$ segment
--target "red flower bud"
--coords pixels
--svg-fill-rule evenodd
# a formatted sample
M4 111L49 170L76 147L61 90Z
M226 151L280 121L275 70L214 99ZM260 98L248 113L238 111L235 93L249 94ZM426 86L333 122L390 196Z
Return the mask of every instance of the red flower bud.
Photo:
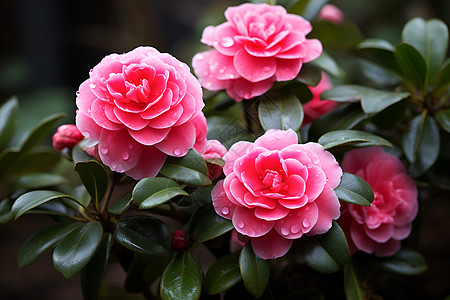
M52 144L54 149L58 151L62 151L65 147L66 148L72 149L77 143L81 141L84 137L76 126L72 124L61 125L59 128L58 126L57 132L53 135L52 140Z
M171 246L172 250L176 252L180 252L184 250L186 246L186 237L183 231L179 230L177 230L173 232L171 239Z

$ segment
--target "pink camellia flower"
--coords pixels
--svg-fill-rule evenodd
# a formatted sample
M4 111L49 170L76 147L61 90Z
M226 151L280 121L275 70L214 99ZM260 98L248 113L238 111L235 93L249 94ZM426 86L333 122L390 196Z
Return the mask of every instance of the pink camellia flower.
M253 4L247 3L234 7L229 7L225 12L226 22L216 26L209 26L204 29L201 42L213 47L215 49L199 53L194 56L192 64L195 72L204 88L215 91L225 89L230 96L237 101L248 99L261 95L270 89L274 82L292 80L297 76L303 64L319 57L322 52L322 44L316 39L306 39L306 35L312 30L311 24L306 20L298 15L288 14L282 6L273 6L266 4Z
M332 86L331 82L326 74L322 71L321 79L318 84L314 87L312 86L308 86L313 96L311 100L304 104L303 103L304 115L303 125L310 123L316 119L332 110L336 107L337 103L333 101L329 100L320 100L320 95L325 91L333 87Z
M334 5L330 4L325 4L321 9L318 16L319 19L331 22L337 24L341 24L344 18L344 14L343 13L339 8Z
M413 220L416 216L418 211L417 187L406 172L404 166L398 158L391 154L386 153L381 147L370 147L352 150L346 153L342 163L343 170L357 175L366 181L374 191L375 198L370 207L344 203L342 207L342 215L339 222L346 234L349 245L352 252L359 250L379 256L389 256L394 254L400 249L400 241L404 239L410 234Z
M58 127L57 131L52 137L52 145L55 150L61 151L65 148L71 149L82 140L84 139L84 137L76 126L72 124L66 124Z
M124 172L135 179L154 176L158 173L168 155L177 157L185 155L194 145L198 136L206 138L206 134L199 135L199 131L206 131L206 123L197 118L204 118L201 110L204 106L200 84L190 72L189 67L169 54L162 53L151 47L139 47L123 55L115 54L107 56L90 71L90 78L80 85L76 102L78 109L76 119L77 126L85 137L98 141L98 155L102 162L117 172Z
M342 174L342 170L334 157L319 144L315 143L299 144L297 134L292 130L286 131L271 129L253 143L243 141L234 144L223 158L225 162L224 171L226 178L218 182L212 191L212 200L216 213L224 218L232 220L234 226L238 233L249 237L255 254L264 259L282 257L290 248L294 239L300 238L304 234L310 235L323 234L331 228L332 220L338 218L340 214L340 204L333 190L339 185Z
M207 145L205 150L202 154L201 152L202 157L206 160L210 159L221 158L227 153L227 149L217 140L208 140ZM219 165L207 162L207 165L210 179L213 180L219 177L222 172L222 167Z

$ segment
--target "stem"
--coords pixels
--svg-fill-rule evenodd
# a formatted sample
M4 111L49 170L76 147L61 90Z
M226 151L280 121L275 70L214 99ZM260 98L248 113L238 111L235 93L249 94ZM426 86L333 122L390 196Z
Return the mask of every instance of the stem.
M116 182L115 174L113 173L110 174L110 179L108 187L106 192L103 198L103 202L101 212L101 214L104 214L107 209L108 209L110 200L114 190Z

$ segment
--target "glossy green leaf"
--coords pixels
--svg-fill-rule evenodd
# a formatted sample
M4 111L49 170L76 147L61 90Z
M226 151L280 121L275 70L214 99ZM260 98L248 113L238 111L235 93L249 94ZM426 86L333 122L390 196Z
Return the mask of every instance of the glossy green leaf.
M288 8L288 12L294 14L300 15L308 20L312 20L319 12L323 5L327 3L329 1L325 0L304 0L300 1L297 1L292 5Z
M25 174L19 177L15 182L13 186L13 190L22 189L37 189L46 187L59 185L67 182L67 180L64 176L49 173L45 173L41 172L42 173L31 173Z
M318 67L327 73L337 78L341 78L345 77L345 72L329 54L324 51L319 58L318 58L311 62L314 65Z
M370 58L380 65L390 70L394 71L398 74L401 74L401 70L396 60L394 55L395 47L389 42L385 40L379 39L366 39L356 46L356 47L364 53L368 54Z
M0 224L3 224L11 220L12 219L11 210L13 202L13 200L9 198L7 198L0 201Z
M32 191L24 194L19 197L14 203L11 210L11 215L16 219L28 211L40 205L52 200L64 198L71 199L75 201L77 200L70 196L56 191L44 190L39 190L35 191Z
M446 110L441 110L435 114L435 117L438 124L446 131L450 133L450 109L444 109Z
M389 257L379 258L374 258L372 263L376 266L382 269L387 271L404 275L417 275L422 273L427 270L428 267L424 258L421 254L411 249L402 249L394 255Z
M110 255L111 248L113 244L113 239L111 234L106 233L103 237L94 255L87 265L81 270L81 287L83 298L85 300L97 300L103 275L107 265Z
M393 45L389 42L385 40L379 39L366 39L358 44L357 48L360 49L379 49L387 51L394 52L395 49Z
M343 176L339 185L335 190L336 196L341 200L353 204L366 206L370 206L374 199L374 194L369 184L358 176L347 172L343 172Z
M36 172L41 172L47 170L49 170L57 164L61 158L59 153L45 146L37 146L25 152L21 152L19 157L14 163L10 171L15 173Z
M428 72L427 77L427 83L431 82L438 71L442 62L443 62L447 53L449 35L447 25L443 22L437 19L425 20L421 18L414 18L407 23L403 29L402 34L403 41L413 46L422 56L425 60Z
M114 233L115 240L124 247L132 251L147 255L164 256L170 255L170 234L168 229L164 223L158 219L150 216L131 216L119 220Z
M95 160L95 158L91 156L84 150L78 145L75 145L72 149L71 156L72 154L72 159L74 163L81 162L85 162L93 160Z
M298 76L297 76L296 80L306 85L311 86L315 86L320 82L321 78L321 71L318 67L311 64L306 64L304 65L303 65Z
M229 148L235 143L239 141L247 140L251 140L252 136L248 133L244 126L243 122L239 119L235 118L231 118L220 116L212 116L207 118L208 131L207 135L207 139L216 139L220 141L225 147Z
M76 228L82 226L78 223L68 223L66 224L58 224L44 229L36 233L26 240L20 249L18 255L18 261L19 269L31 263L40 255L45 251L50 248L54 246L66 236Z
M199 299L201 293L202 283L202 271L200 266L195 258L190 251L179 252L166 268L162 276L161 280L160 293L163 300L173 300L184 299L188 300L193 299Z
M322 273L332 273L337 271L346 264L347 264L350 258L350 253L344 232L334 220L331 228L327 233L310 237L303 237L300 239L296 240L297 247L306 263L313 269Z
M206 163L202 157L199 153L192 149L183 157L168 157L168 158L163 166L160 171L160 173L172 179L185 183L189 185L198 186L204 186L212 184L211 180L208 177L208 171Z
M130 192L128 192L117 201L108 209L110 213L114 214L119 215L125 212L130 206L133 199L132 198L132 193Z
M15 124L18 108L18 101L16 97L12 97L12 98L5 102L0 108L0 149L3 149L8 143L14 134Z
M395 56L396 60L402 71L404 77L411 81L414 84L422 90L425 86L426 82L427 66L425 61L419 52L412 46L405 43L403 43L395 46Z
M365 296L365 292L361 285L362 281L361 271L355 261L351 259L349 263L344 267L344 289L347 300L362 300L366 299Z
M183 195L188 195L176 182L172 180L167 178L157 177L151 178L145 178L139 181L134 188L132 193L133 201L138 204L140 209L149 209L155 207L168 201L176 196Z
M300 128L304 114L302 106L299 100L293 95L276 98L270 97L266 97L261 100L258 106L258 115L261 125L265 130L274 129L280 129L284 130L291 129L296 131Z
M363 36L360 30L355 24L351 22L345 21L339 24L336 24L332 22L324 21L315 23L313 27L313 31L308 35L308 38L319 38L324 48L327 49L331 48L343 50L353 50L356 45L362 40Z
M434 88L434 92L436 95L440 95L449 89L450 83L450 59L447 59L444 64L443 64Z
M318 141L325 149L329 149L335 147L345 145L351 145L355 147L379 146L383 146L394 147L391 143L383 138L365 131L353 130L335 130L327 133L321 136Z
M243 279L240 272L239 263L239 256L236 254L228 254L215 261L213 265L208 269L205 279L209 294L216 294L227 290L231 288Z
M385 67L366 59L357 59L358 63L360 67L362 74L366 77L369 82L371 82L371 86L381 88L392 87L400 85L403 81L402 77L393 71Z
M254 254L249 242L247 242L240 252L239 261L239 266L242 277L244 281L245 286L247 290L253 297L258 298L263 294L267 286L269 280L270 274L270 266L268 262L260 258Z
M194 241L192 248L194 248L205 241L213 239L233 229L234 229L232 222L221 217L215 212L211 205L209 205L209 209L205 210L202 210L202 215L195 227L192 234Z
M411 122L409 131L405 135L403 139L403 150L408 160L412 163L411 170L411 175L415 177L419 176L432 166L438 157L440 149L440 139L439 130L435 121L432 117L427 116L426 113L415 117Z
M83 225L78 229L74 230L61 240L61 241L56 247L53 253L53 261L55 269L62 273L64 277L69 278L86 266L95 253L102 239L103 229L101 224L97 220L92 222L89 222Z
M100 202L105 194L108 187L109 181L109 175L103 165L96 161L89 161L85 162L77 162L74 167L75 171L79 174L80 178L89 194L94 201L97 207Z
M32 131L27 137L21 146L21 151L27 151L38 144L54 127L66 114L61 113L57 113L59 114L54 114L46 118L39 123Z

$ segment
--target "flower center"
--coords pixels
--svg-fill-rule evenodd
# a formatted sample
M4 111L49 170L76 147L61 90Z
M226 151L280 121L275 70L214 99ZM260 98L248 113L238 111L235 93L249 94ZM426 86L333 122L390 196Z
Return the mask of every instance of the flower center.
M283 176L278 173L277 171L271 170L266 169L264 177L262 181L264 185L269 188L272 192L277 192L281 191L284 187L285 185L283 181Z

